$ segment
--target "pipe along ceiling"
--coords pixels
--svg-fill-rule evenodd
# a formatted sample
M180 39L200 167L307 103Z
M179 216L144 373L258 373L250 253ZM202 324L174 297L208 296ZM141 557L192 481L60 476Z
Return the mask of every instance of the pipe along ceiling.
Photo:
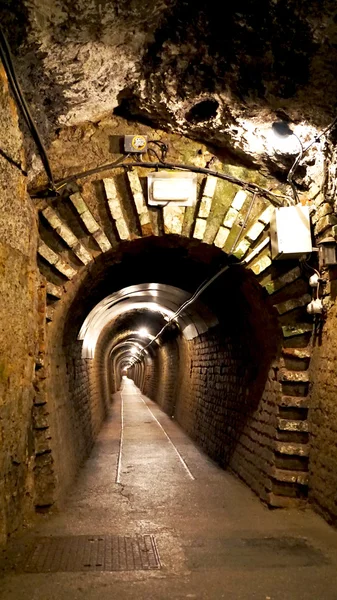
M162 316L163 320L167 321L172 318L180 306L191 297L190 293L174 286L156 283L147 283L126 287L106 297L93 308L86 318L79 332L78 339L83 341L82 358L94 358L96 346L100 335L107 326L112 326L116 319L133 311L155 313ZM216 316L204 305L200 302L196 302L179 315L174 321L184 337L189 340L203 333L218 323ZM138 332L131 332L132 338L122 342L123 348L129 357L135 356L136 349L142 350L155 336L144 331L144 336ZM118 343L115 348L122 351L122 347ZM133 337L138 333L138 337Z

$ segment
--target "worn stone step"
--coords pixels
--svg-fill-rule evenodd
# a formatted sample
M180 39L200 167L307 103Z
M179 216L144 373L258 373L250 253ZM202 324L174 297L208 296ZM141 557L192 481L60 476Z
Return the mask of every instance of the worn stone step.
M309 398L305 396L297 396L283 395L280 400L279 405L281 407L286 407L299 408L308 409L309 407Z
M278 430L279 429L284 431L297 432L308 432L309 430L308 422L305 420L294 420L290 419L278 418L277 423Z
M304 498L291 498L284 496L280 496L270 492L268 495L268 505L277 508L283 508L304 507L308 501Z
M309 364L309 360L308 358L304 359L296 358L297 357L283 356L285 355L281 356L279 366L280 364L280 369L284 369L290 371L307 371Z
M294 371L283 368L280 370L280 374L279 379L282 382L309 383L310 380L308 371Z
M62 296L64 289L60 286L58 286L48 281L46 285L46 291L48 295L53 297L54 298L60 299Z
M302 348L287 348L287 347L282 349L282 355L285 357L302 359L300 360L310 359L311 355L311 349L310 347Z
M289 338L302 335L311 333L314 326L310 323L299 323L295 325L286 325L282 326L283 337L285 338Z
M274 305L279 315L282 315L301 307L305 306L309 304L312 298L310 294L305 294L298 298L291 298L281 303Z
M302 485L308 485L309 476L309 472L282 469L278 469L274 467L271 472L271 477L281 482L292 483L296 483Z
M282 454L305 457L309 455L309 444L301 444L285 442L281 442L277 441L279 442L275 442L275 451Z
M46 307L46 321L49 322L53 320L55 309L55 307L51 306L51 305Z
M265 281L262 284L270 295L278 291L284 287L297 280L301 276L301 272L299 267L295 267L295 268L275 279Z

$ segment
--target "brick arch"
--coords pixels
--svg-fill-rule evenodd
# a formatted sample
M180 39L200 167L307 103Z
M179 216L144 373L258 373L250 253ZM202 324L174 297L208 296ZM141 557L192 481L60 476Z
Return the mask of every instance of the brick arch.
M222 215L216 214L213 203L217 180L209 175L199 182L199 195L196 210L170 204L162 209L152 209L147 206L140 170L134 169L92 182L85 193L76 192L68 197L56 199L40 206L40 238L38 252L41 273L45 277L47 301L46 320L51 324L57 311L58 301L67 295L72 284L79 280L96 258L119 251L120 246L145 237L175 236L214 246L228 255L250 202L249 194L243 190L237 190ZM278 390L276 403L273 395L273 410L265 417L273 421L275 436L268 472L269 490L264 499L274 506L285 506L295 498L305 497L308 481L306 458L309 452L307 423L310 349L310 335L312 327L304 308L310 300L306 281L302 277L298 264L292 261L272 264L270 253L269 225L273 208L267 201L259 199L254 212L234 251L234 256L252 272L259 284L269 296L278 314L283 336L282 354L275 368Z

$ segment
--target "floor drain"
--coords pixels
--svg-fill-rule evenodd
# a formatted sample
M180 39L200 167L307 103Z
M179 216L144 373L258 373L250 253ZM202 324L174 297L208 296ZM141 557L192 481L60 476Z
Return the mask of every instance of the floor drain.
M39 538L35 543L25 563L24 572L35 573L69 571L73 572L80 571L127 571L160 569L159 557L155 539L153 535L132 536L115 536L82 536Z

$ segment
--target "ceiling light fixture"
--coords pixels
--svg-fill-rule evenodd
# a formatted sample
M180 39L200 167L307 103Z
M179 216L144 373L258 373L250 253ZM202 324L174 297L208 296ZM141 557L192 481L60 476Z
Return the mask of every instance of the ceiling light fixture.
M196 203L197 193L197 177L196 173L185 171L183 172L175 171L152 172L148 177L148 204L154 206L163 206L171 202L179 206L192 206Z

